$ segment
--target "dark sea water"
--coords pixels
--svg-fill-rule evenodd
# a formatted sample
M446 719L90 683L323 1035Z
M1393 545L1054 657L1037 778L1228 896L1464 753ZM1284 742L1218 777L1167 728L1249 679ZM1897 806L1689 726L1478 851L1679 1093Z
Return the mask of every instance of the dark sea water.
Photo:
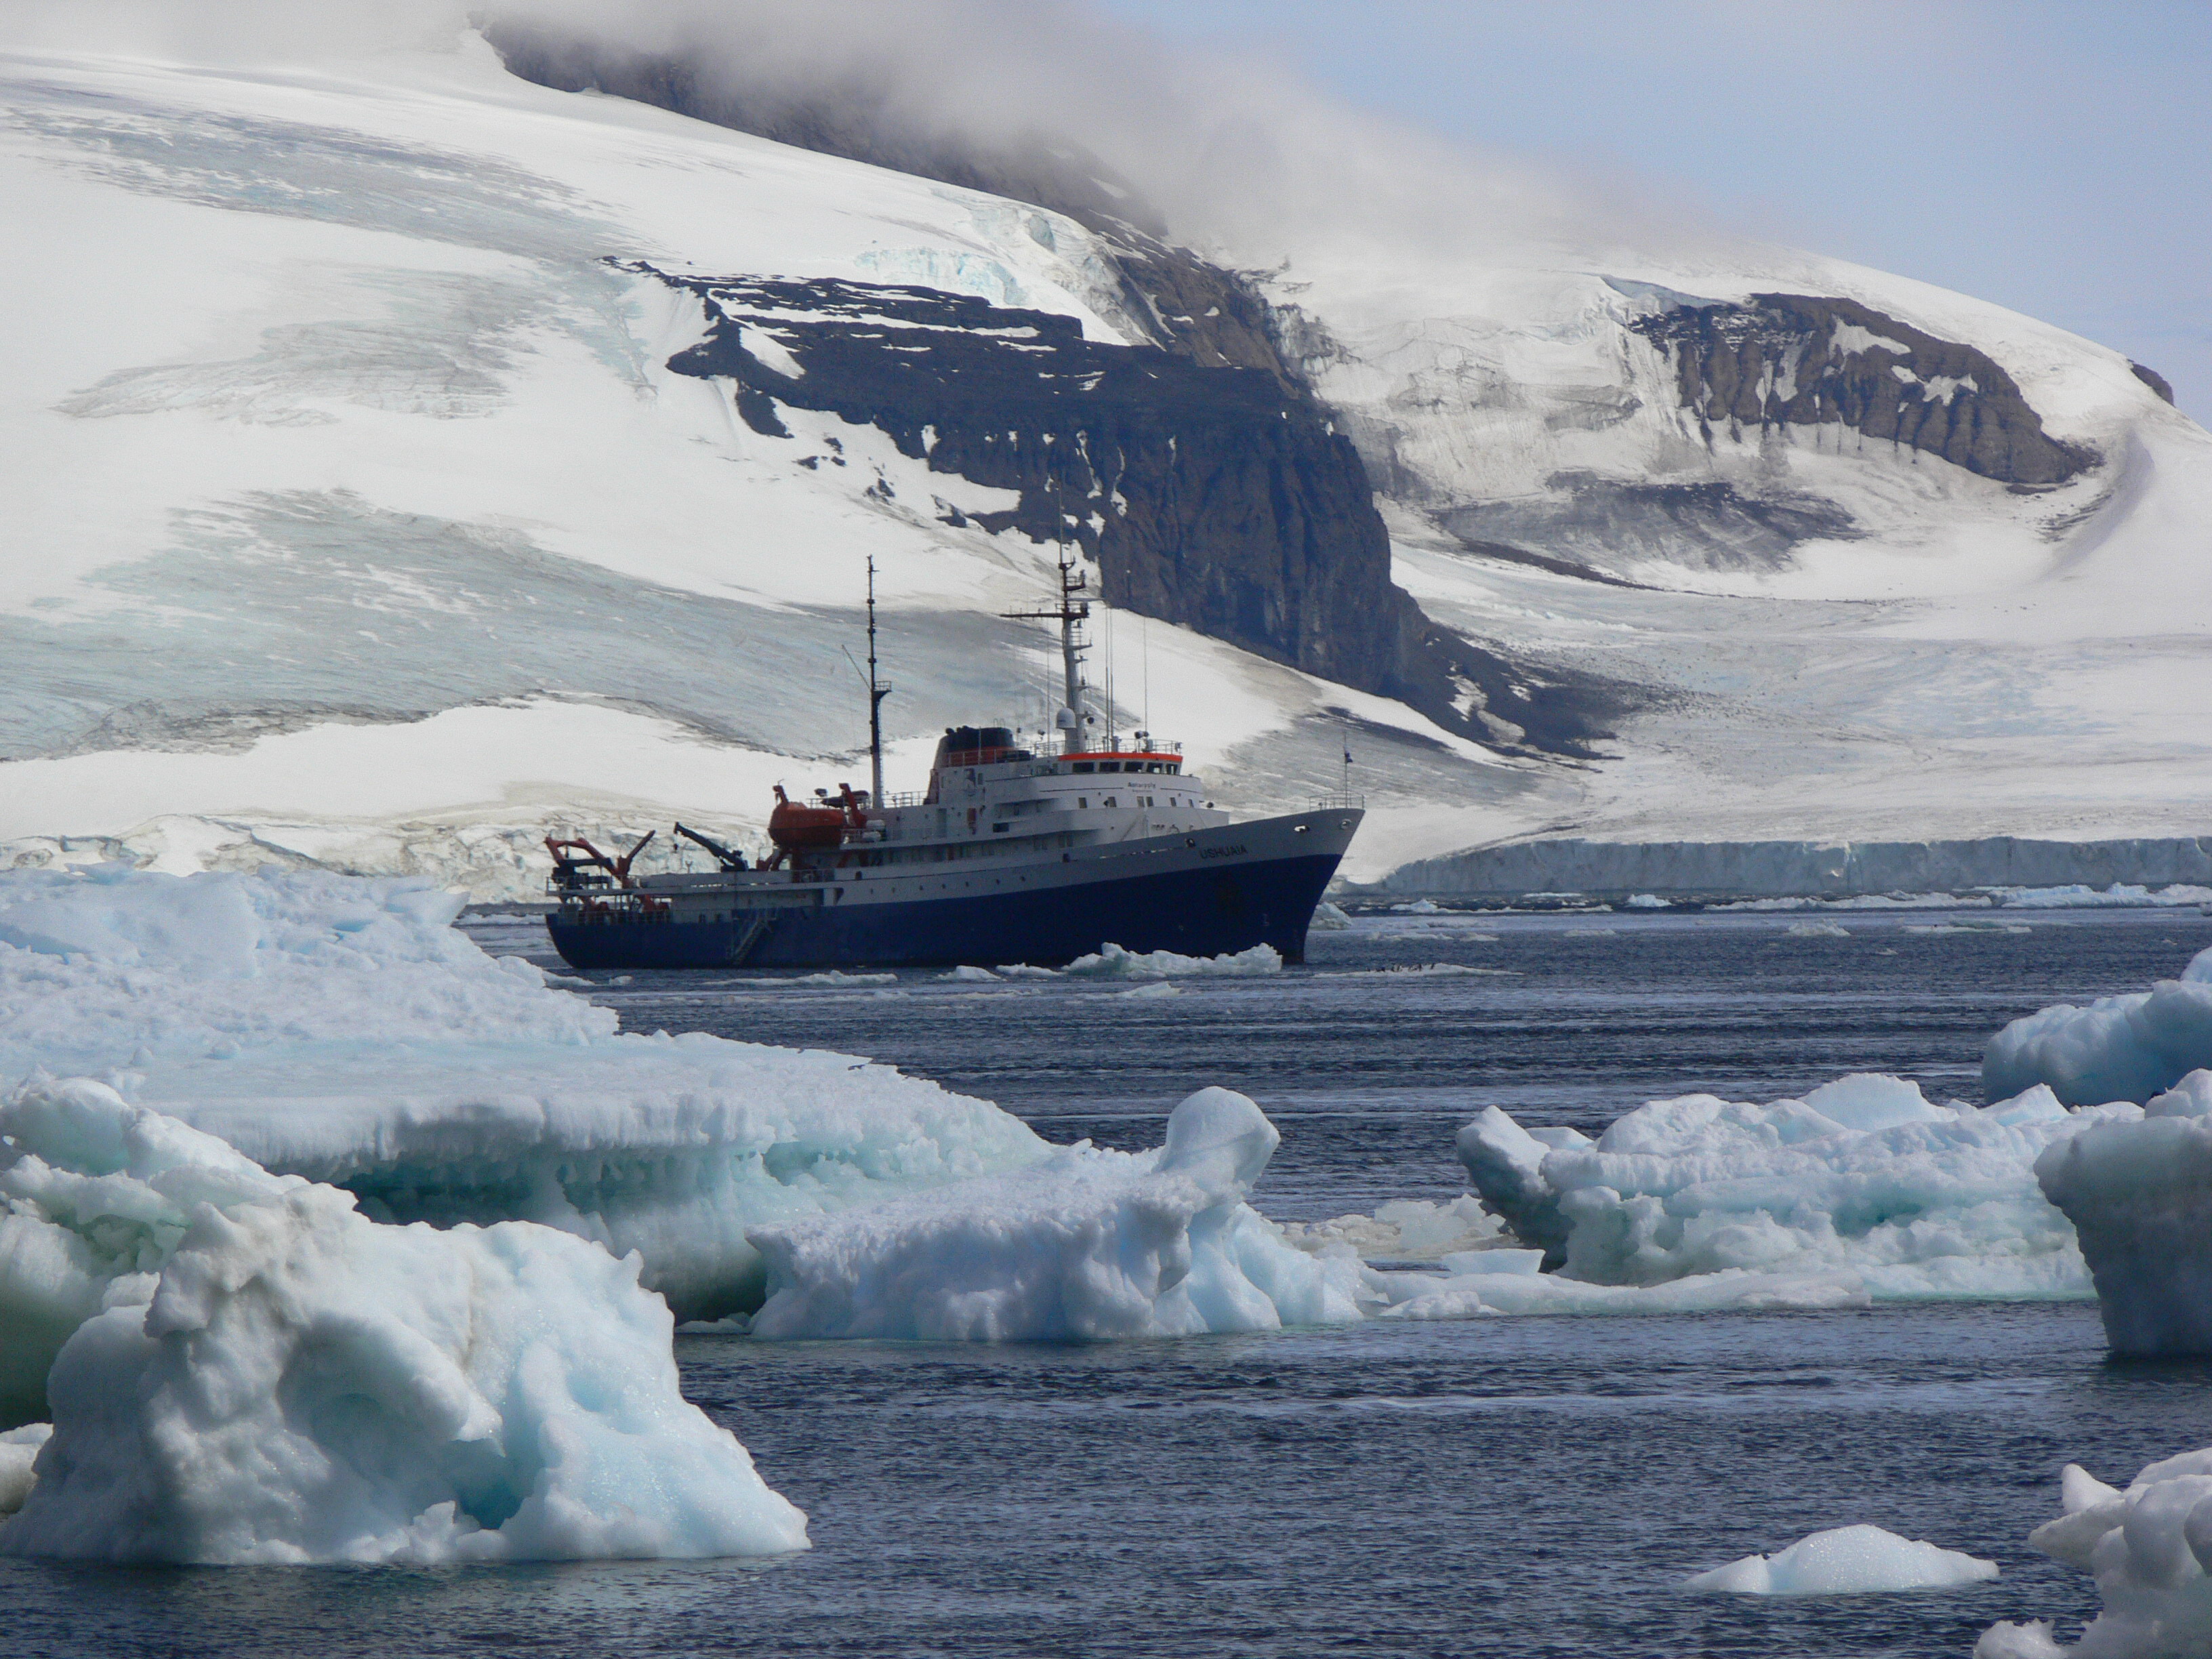
M0 1653L9 1655L1039 1655L1959 1656L1994 1619L2093 1613L2089 1581L2027 1551L2027 1529L2056 1512L2057 1469L2070 1460L2118 1481L2150 1460L2212 1441L2212 1367L2109 1363L2092 1306L1978 1304L1813 1314L1510 1318L1082 1346L760 1343L716 1335L678 1339L687 1391L750 1445L769 1480L810 1513L815 1548L781 1561L413 1571L98 1569L0 1562ZM632 1030L690 1030L872 1054L1008 1104L1054 1138L1149 1146L1182 1093L1218 1081L1253 1093L1285 1136L1256 1200L1286 1219L1460 1191L1450 1134L1480 1105L1593 1128L1643 1099L1697 1089L1771 1099L1856 1068L1903 1072L1937 1095L1977 1099L1980 1044L2002 1019L2049 1003L2141 988L2212 943L2212 923L2191 913L2028 915L1837 915L1850 938L1793 938L1788 915L1397 918L1316 939L1310 965L1273 979L1187 984L1177 997L1123 999L1117 985L951 986L924 974L853 991L645 974L601 993ZM1680 1595L1686 1574L1859 1521L2000 1560L1999 1582L1925 1595L1773 1600ZM492 949L539 951L529 923L489 917L477 934ZM1442 961L1505 970L1468 978L1371 972ZM2028 932L1907 932L1969 922Z

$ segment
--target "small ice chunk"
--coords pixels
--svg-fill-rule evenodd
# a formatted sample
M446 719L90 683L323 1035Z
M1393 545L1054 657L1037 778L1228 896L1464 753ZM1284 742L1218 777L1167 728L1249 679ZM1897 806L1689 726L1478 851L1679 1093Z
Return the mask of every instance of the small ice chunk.
M1164 981L1160 981L1138 986L1117 994L1125 998L1152 1000L1174 997L1181 994L1177 986Z
M1787 926L1785 932L1789 936L1802 938L1851 938L1850 930L1837 923L1823 921L1795 921Z
M1317 905L1310 923L1310 931L1346 931L1353 927L1350 916L1335 903L1324 901Z
M2024 1623L2001 1621L1981 1634L1973 1650L1970 1659L2065 1659L2067 1650L2057 1641L2051 1621L2035 1620Z
M1669 902L1656 895L1646 893L1631 895L1625 902L1629 908L1655 910L1670 908Z
M941 980L956 982L982 983L999 983L1001 976L987 968L969 965L961 965L939 976Z
M1818 1532L1771 1556L1753 1555L1692 1577L1684 1583L1686 1589L1765 1595L1797 1595L1899 1592L1948 1588L1997 1578L1998 1564L1924 1542L1907 1540L1875 1526L1861 1524Z
M1111 979L1156 979L1212 976L1243 977L1279 974L1284 964L1279 952L1264 943L1241 952L1210 957L1194 957L1164 950L1146 953L1134 953L1109 942L1097 953L1079 957L1060 971L1068 977Z

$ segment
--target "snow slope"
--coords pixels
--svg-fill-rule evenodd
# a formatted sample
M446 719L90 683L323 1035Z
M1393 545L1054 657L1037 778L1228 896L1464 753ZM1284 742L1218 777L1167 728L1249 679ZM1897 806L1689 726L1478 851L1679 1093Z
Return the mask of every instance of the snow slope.
M2191 712L2212 696L2212 595L2199 574L2212 555L2212 436L2156 396L2120 355L2023 316L1907 279L1788 250L1738 245L1691 251L1595 246L1498 250L1486 270L1407 253L1382 282L1364 249L1320 246L1275 289L1323 325L1306 360L1322 393L1345 410L1389 501L1398 579L1435 618L1481 641L1510 641L1537 670L1593 675L1640 690L1607 763L1558 784L1512 830L1616 841L1918 840L2013 834L2079 840L2201 832L2207 738ZM2064 483L2017 488L1926 453L1833 426L1699 424L1683 402L1665 351L1635 329L1662 301L1729 301L1773 292L1841 297L1986 355L2008 374L2051 439L2094 452L2097 462ZM1699 519L1692 497L1723 489L1736 502L1802 515L1795 540L1771 534L1735 507ZM1666 511L1613 495L1673 490ZM1499 544L1543 556L1553 568L1496 555Z
M482 896L532 890L531 845L549 822L605 831L685 816L740 833L764 820L769 784L851 775L866 726L846 662L868 556L877 559L894 672L895 783L912 784L941 725L985 718L1036 725L1047 659L1037 628L999 618L1045 592L1049 549L944 520L1004 507L1003 492L928 471L874 428L787 410L798 442L762 440L735 416L726 384L670 374L664 362L703 332L698 301L607 261L647 258L664 270L924 284L1074 318L1092 339L1127 338L1113 274L1073 220L995 198L785 147L619 100L556 93L514 79L471 33L453 47L291 71L235 72L44 53L1 63L0 210L40 248L0 276L11 314L37 320L10 353L0 409L13 532L0 556L0 640L19 674L0 711L0 848L38 861L85 850L125 851L173 870L307 860L438 874ZM1509 769L1399 705L1334 686L1183 630L1125 617L1109 636L1127 725L1153 707L1228 802L1300 799L1337 764L1334 738L1304 727L1346 714L1390 733L1451 781ZM1239 769L1235 755L1273 742L1298 753Z
M1103 246L1066 215L728 131L640 105L525 83L471 33L451 46L252 72L37 51L0 56L0 210L39 250L0 274L17 332L0 387L0 443L14 532L0 551L0 641L16 672L0 708L0 863L123 853L170 870L307 863L431 874L485 897L533 890L547 824L608 835L684 817L741 837L762 823L768 785L853 776L864 727L845 660L866 558L878 561L893 674L894 787L915 782L933 732L955 720L1037 720L1049 661L1032 626L1002 620L1046 587L1039 549L974 523L1012 495L928 470L875 428L786 407L793 440L764 440L736 413L726 382L671 374L665 362L702 336L697 300L611 260L671 271L924 285L1072 318L1102 343L1141 337ZM1632 840L2161 836L2202 830L2212 442L2107 350L1991 306L1832 260L1760 246L1389 248L1315 238L1271 282L1316 386L1363 450L1394 535L1395 576L1434 617L1543 678L1612 686L1623 707L1599 765L1502 757L1407 710L1178 629L1123 616L1106 639L1125 718L1182 738L1226 806L1273 810L1332 784L1347 729L1373 809L1347 873L1538 832ZM1771 292L1842 297L2000 364L2052 441L2096 457L2078 476L2027 489L1838 426L1698 426L1651 319ZM1951 406L1959 386L1901 368L1914 409ZM1837 325L1854 349L1881 349L1880 328Z

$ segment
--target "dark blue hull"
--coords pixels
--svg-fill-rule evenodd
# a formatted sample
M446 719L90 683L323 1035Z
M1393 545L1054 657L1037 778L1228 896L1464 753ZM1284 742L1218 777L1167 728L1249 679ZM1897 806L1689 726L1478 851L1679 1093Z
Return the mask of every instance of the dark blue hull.
M1136 952L1165 950L1189 956L1218 956L1267 944L1292 963L1303 961L1309 923L1340 857L1329 853L1074 883L1046 890L787 909L760 926L746 916L719 921L614 920L585 922L548 917L552 942L566 961L577 969L789 968L1030 964L1057 967L1113 943Z

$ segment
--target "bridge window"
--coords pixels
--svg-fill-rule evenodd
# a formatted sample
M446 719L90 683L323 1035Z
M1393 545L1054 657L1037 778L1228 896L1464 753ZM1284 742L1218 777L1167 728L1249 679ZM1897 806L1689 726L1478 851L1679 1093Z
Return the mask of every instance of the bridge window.
M1075 774L1092 774L1097 769L1096 763L1089 762L1077 762L1073 763L1072 769Z

